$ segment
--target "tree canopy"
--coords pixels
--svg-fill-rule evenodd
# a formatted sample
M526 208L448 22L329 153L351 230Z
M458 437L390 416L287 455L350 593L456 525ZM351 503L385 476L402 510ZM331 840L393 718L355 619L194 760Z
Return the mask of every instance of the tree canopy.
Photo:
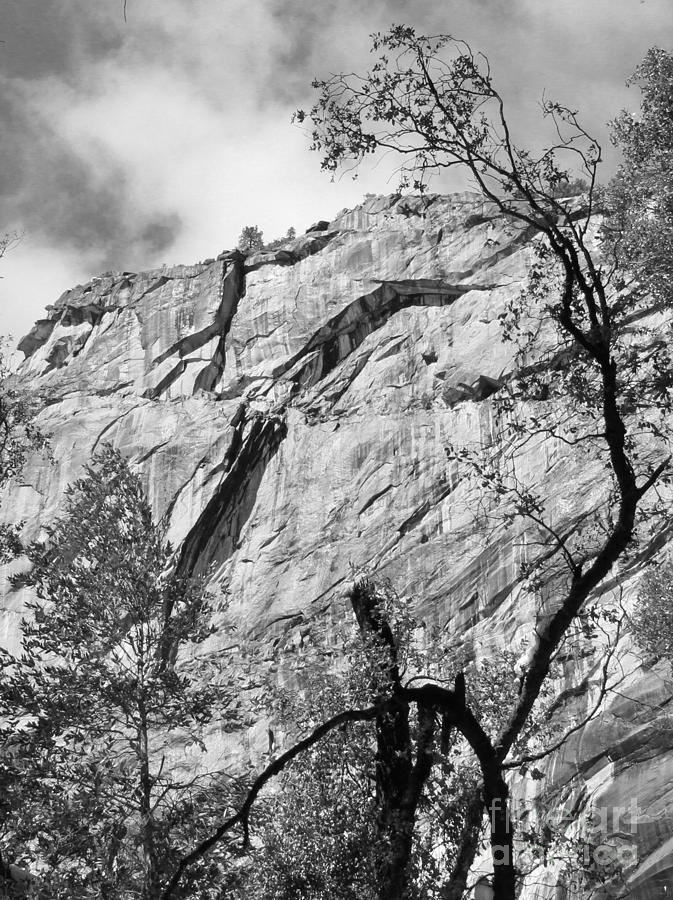
M221 662L199 657L198 647L211 632L212 600L200 582L182 579L171 564L172 552L154 521L139 479L115 450L105 445L80 479L67 490L66 513L47 529L48 538L25 549L33 568L15 581L32 587L36 595L22 624L22 651L18 657L3 652L0 685L0 745L3 825L0 847L7 858L25 861L52 898L140 896L148 900L156 896L163 876L180 850L200 832L193 815L197 799L205 822L211 796L226 804L225 782L208 775L178 770L171 758L171 742L201 746L205 725L224 714L231 690ZM174 659L187 649L190 658Z
M246 253L251 253L257 251L262 250L264 246L263 233L256 225L248 225L243 228L239 237L238 244L238 249Z
M607 201L609 215L605 227L606 244L631 278L635 278L638 287L660 303L669 303L673 289L673 56L664 50L652 47L627 83L639 86L642 95L640 114L623 110L612 122L612 140L622 153L623 161L609 187Z

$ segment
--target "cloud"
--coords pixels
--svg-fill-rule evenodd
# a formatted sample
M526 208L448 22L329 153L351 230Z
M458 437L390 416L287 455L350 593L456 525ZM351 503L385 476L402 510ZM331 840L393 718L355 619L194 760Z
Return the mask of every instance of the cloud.
M0 202L4 227L38 236L42 240L80 252L92 267L105 269L116 266L132 246L134 260L139 264L172 244L179 233L181 221L177 211L142 209L136 204L128 174L118 160L102 147L93 155L88 147L80 148L59 131L28 90L3 82L4 99L0 114L8 129L0 151ZM51 108L52 117L58 118L57 111Z
M63 126L69 112L86 102L94 94L106 93L98 78L98 67L108 61L120 61L129 43L119 7L80 0L62 0L57 4L45 4L40 0L8 0L3 10L0 56L2 99L0 103L0 206L3 227L22 231L37 241L80 253L92 269L117 267L130 254L137 265L163 251L174 242L182 227L179 211L169 208L140 208L133 194L133 180L121 161L99 141L74 142Z
M85 0L61 0L57 3L46 3L42 0L4 0L0 28L3 44L0 54L0 68L6 77L30 80L56 75L65 79L77 81L87 60L105 57L115 53L121 48L124 38L120 16L114 14L115 1L101 5Z
M26 241L64 279L66 271L138 267L210 256L234 242L243 224L255 221L270 237L284 232L291 223L299 228L357 202L365 192L394 190L391 161L365 166L358 182L329 183L302 132L290 126L291 111L312 103L311 79L336 71L362 71L370 65L369 34L404 21L427 33L450 32L486 52L516 130L524 143L539 138L541 90L582 110L582 120L607 143L606 121L624 105L637 106L638 97L622 83L670 18L669 0L593 0L555 0L554 4L531 0L375 0L365 5L355 0L128 0L128 23L122 17L123 0L4 0L0 43L0 231L13 227L26 231ZM23 297L23 287L7 278L1 287L12 296ZM58 254L70 262L56 267ZM439 181L437 189L458 187Z

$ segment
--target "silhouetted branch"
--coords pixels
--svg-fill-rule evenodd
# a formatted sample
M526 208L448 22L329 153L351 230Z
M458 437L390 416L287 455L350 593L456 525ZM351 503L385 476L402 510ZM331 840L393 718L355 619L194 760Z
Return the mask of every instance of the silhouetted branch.
M366 709L345 711L331 718L319 726L306 738L300 741L267 766L253 783L243 803L237 812L222 823L216 831L182 859L170 881L161 896L161 900L169 900L186 870L221 840L225 834L237 825L241 824L244 834L244 847L249 843L248 823L250 811L260 791L270 780L281 772L288 763L313 746L334 729L350 722L369 721L375 718L382 710L377 705Z

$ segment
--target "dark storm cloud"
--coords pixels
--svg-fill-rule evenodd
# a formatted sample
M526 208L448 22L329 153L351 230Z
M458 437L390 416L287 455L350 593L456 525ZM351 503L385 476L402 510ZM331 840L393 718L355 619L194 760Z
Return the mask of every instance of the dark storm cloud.
M181 227L179 216L170 213L150 215L137 208L124 172L105 152L79 157L75 147L64 140L50 125L27 106L20 93L7 94L7 84L0 106L0 118L3 123L3 138L0 144L0 205L3 227L43 238L48 242L81 253L94 268L120 268L150 259L173 243Z

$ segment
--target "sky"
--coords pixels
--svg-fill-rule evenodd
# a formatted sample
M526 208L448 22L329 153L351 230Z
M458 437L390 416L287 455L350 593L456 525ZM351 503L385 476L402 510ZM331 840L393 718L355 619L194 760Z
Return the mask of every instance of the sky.
M607 122L623 108L638 109L639 90L624 83L651 45L670 49L673 27L672 0L368 0L127 0L125 20L123 0L2 0L0 19L0 234L17 231L22 238L0 261L0 334L20 338L64 290L107 270L136 271L166 264L195 262L235 246L243 225L256 224L270 241L294 226L298 232L359 202L365 193L390 193L397 187L391 159L364 167L357 178L330 179L309 147L307 131L290 121L295 109L312 105L311 79L342 71L364 71L369 63L370 34L403 22L423 33L450 33L485 53L521 144L539 135L539 106L543 93L580 111L582 121L606 148L605 178L619 159L609 145ZM450 182L434 184L436 191L470 187L455 174Z

